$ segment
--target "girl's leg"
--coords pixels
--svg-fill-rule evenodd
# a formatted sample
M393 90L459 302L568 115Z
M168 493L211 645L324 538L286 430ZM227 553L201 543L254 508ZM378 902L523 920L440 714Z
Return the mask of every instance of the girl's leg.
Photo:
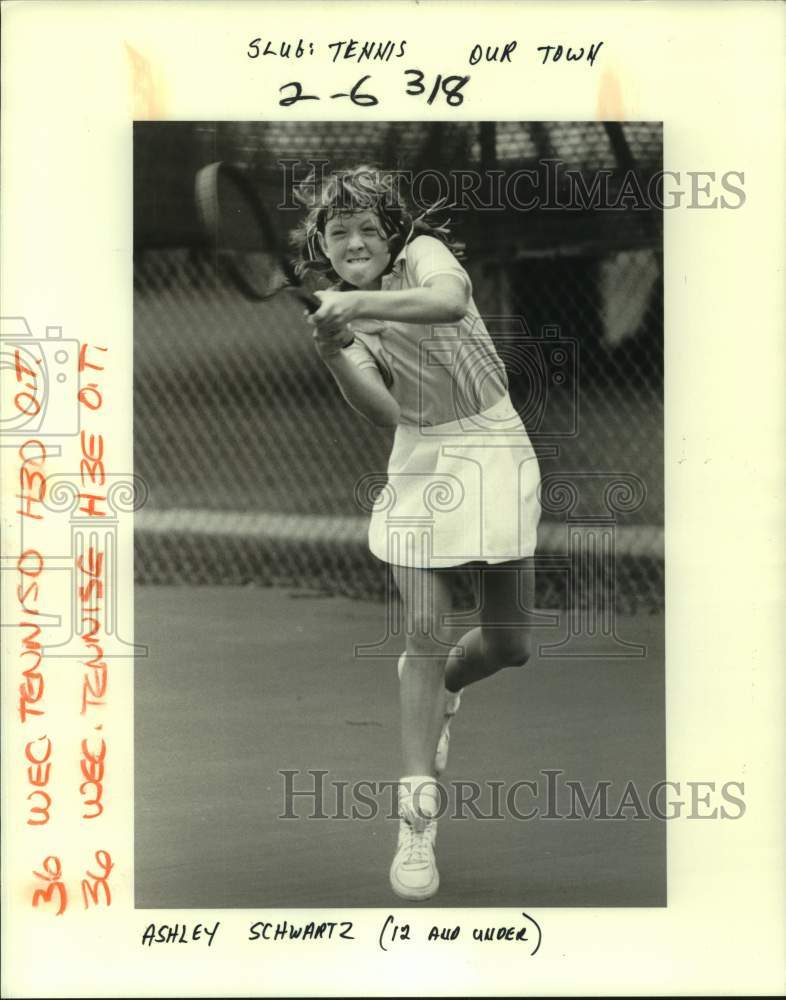
M448 660L445 671L445 685L449 691L457 692L467 685L489 676L506 667L523 666L531 656L531 640L529 618L534 604L534 558L527 559L482 568L481 593L484 597L481 612L481 626L470 631L460 640Z
M399 830L397 846L390 870L390 881L395 894L407 899L424 900L434 895L440 886L434 848L440 800L438 786L434 776L434 758L444 713L444 668L455 629L442 624L451 604L449 582L439 571L394 567L393 571L403 603L407 631L406 654L401 662L400 681L401 719L404 773L399 786Z
M443 624L444 617L451 611L451 595L448 576L435 570L393 566L393 571L403 604L406 626L406 650L400 683L402 747L404 775L433 775L435 751L443 723L445 666L455 635L456 628Z

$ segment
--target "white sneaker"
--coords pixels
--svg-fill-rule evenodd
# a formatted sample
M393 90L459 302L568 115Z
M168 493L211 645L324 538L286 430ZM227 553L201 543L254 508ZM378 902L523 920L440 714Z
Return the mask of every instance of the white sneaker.
M395 894L402 898L412 900L425 900L435 895L439 887L439 874L437 868L435 854L435 845L437 830L437 820L429 820L422 832L418 832L406 819L400 819L397 849L390 870L390 883Z
M435 755L434 768L437 776L441 775L447 766L450 738L450 723L457 712L461 701L462 690L454 693L446 690L445 695L445 707L443 724Z

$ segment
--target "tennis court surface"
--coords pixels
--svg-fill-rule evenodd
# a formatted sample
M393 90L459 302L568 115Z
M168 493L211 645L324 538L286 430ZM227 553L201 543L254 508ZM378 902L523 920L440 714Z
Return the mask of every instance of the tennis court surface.
M137 659L135 674L135 903L142 908L383 907L411 905L393 895L387 881L398 825L390 817L390 791L362 792L371 806L356 797L356 782L389 782L400 774L397 684L394 658L356 658L355 644L374 644L384 636L385 604L258 587L139 586L136 590L136 641L149 646L149 657ZM617 617L618 636L646 647L645 657L536 657L521 671L508 670L467 690L452 732L448 813L440 822L437 848L442 887L429 906L664 906L666 902L666 823L618 806L630 781L646 806L648 790L665 776L663 616L643 614ZM560 817L572 811L566 781L578 782L589 799L598 782L608 782L608 813L619 819L546 819L549 779L560 789L550 804ZM454 803L458 781L482 783L475 809L502 819L479 818ZM285 770L295 790L323 789L322 819L306 818L316 810L314 797L286 798ZM512 787L522 781L536 782L535 792L520 785L512 804L521 814L539 806L538 818L518 820L507 806ZM560 624L537 631L537 642L552 645L567 632L563 614ZM355 805L367 819L340 819L342 783L345 814ZM602 652L596 641L586 640L587 654ZM301 818L280 819L287 808ZM501 782L495 794L487 782Z

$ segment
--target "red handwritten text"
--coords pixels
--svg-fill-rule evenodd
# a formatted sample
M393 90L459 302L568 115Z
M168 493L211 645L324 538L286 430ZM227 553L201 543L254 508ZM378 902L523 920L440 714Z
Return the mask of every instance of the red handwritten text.
M49 856L44 859L42 872L34 871L34 876L48 885L46 889L36 889L32 898L32 907L38 907L41 902L49 903L57 893L56 900L58 906L55 915L60 916L65 912L67 905L67 892L65 884L62 879L62 866L59 858L55 856Z
M82 715L86 714L88 706L95 707L103 705L107 687L107 667L102 646L98 639L101 626L101 601L104 595L104 585L102 577L104 562L104 553L90 546L85 557L81 555L77 557L76 563L81 582L78 588L78 594L81 610L82 642L94 654L85 661L86 672L83 677L82 700Z
M31 816L27 821L28 825L37 826L44 825L49 822L50 817L51 797L45 789L49 782L51 768L50 759L52 747L51 742L48 737L44 736L28 742L25 748L25 756L29 764L27 771L29 784L34 787L27 797L32 804L31 809ZM36 744L43 742L45 746L39 748L40 755L35 752Z
M114 866L110 854L106 851L100 850L95 853L96 862L101 870L101 874L96 874L87 869L86 874L87 878L82 879L81 885L84 908L88 909L90 899L94 905L98 905L99 899L99 889L103 890L104 901L107 906L111 905L112 900L108 877Z
M46 477L43 471L46 454L46 449L43 443L36 439L31 439L23 443L19 450L19 456L22 460L19 476L20 492L17 497L20 501L19 515L41 521L43 515L32 508L34 504L42 504L46 495Z
M38 578L44 568L44 558L36 549L25 549L17 559L17 569L20 579L17 585L17 599L24 614L19 624L20 628L27 631L22 638L22 651L20 655L25 667L21 673L24 679L20 686L19 714L23 723L32 715L39 716L43 714L43 709L31 707L41 701L45 688L44 677L39 668L43 659L42 646L39 640L41 629L32 619L41 613L34 605L38 598L39 588Z
M87 740L82 740L81 746L82 750L81 771L85 780L79 787L80 793L85 801L85 805L88 809L93 807L96 811L83 813L83 819L94 819L101 815L104 808L102 800L103 794L104 761L106 754L106 744L102 737L100 748L96 754L88 748ZM87 798L90 794L93 798Z

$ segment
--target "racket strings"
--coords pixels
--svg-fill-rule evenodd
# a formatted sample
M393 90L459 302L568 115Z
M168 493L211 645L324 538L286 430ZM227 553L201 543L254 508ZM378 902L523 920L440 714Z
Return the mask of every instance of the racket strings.
M319 309L319 300L308 290L303 288L292 262L282 250L282 242L277 231L275 215L267 209L255 184L243 170L231 164L216 162L199 169L195 178L195 195L197 212L205 237L205 248L210 256L217 272L228 278L247 299L257 302L269 299L284 288L293 288L310 311Z
M218 260L235 282L245 287L252 296L259 300L268 299L291 283L286 261L279 249L271 222L267 219L259 202L231 175L223 175L216 190L218 229L215 246Z

